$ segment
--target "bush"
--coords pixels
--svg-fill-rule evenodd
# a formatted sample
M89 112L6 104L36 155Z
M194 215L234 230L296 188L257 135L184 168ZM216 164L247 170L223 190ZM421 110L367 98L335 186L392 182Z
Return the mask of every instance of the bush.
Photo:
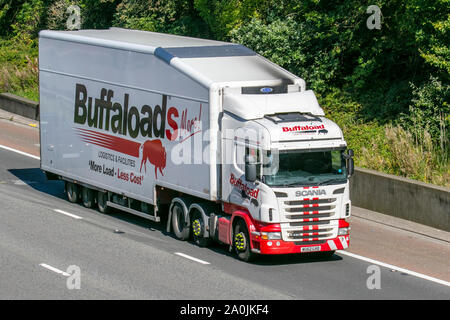
M74 2L69 0L55 0L49 7L47 13L47 28L51 30L65 30L67 27L67 19L69 18L69 14L67 12L67 8Z
M447 129L450 124L450 85L444 85L436 78L431 76L428 82L425 82L422 86L418 87L412 84L413 94L412 103L409 108L410 114L402 118L404 126L413 133L416 141L423 140L425 131L429 132L434 143L439 146L444 152L447 147L450 138L450 134Z
M249 23L231 31L230 36L231 41L245 45L266 58L283 67L292 72L298 71L304 63L306 57L302 50L301 38L299 36L299 27L294 20L288 18L285 21L277 20L267 25L258 19L254 19Z
M112 24L119 27L176 34L201 37L209 37L209 29L206 23L200 17L197 11L195 10L193 1L185 0L169 0L165 1L153 0L122 0L117 6L114 14L114 18Z
M38 88L38 52L36 42L31 40L23 41L17 39L8 41L0 40L0 92L8 92L26 97L33 100L39 101Z
M391 123L381 124L375 120L369 121L365 120L360 113L362 106L353 99L351 95L335 88L329 94L317 95L327 117L336 122L342 129L349 148L355 149L355 164L358 166L435 184L446 186L450 186L450 164L448 160L448 148L445 153L433 143L431 135L425 128L421 128L421 139L417 139L414 134L397 125Z
M357 0L340 1L334 0L325 1L311 0L293 1L283 0L21 0L0 0L0 89L38 99L37 48L36 35L42 28L66 30L67 8L71 3L81 6L81 28L107 28L115 26L237 42L245 45L265 57L306 80L308 88L314 89L327 115L342 127L349 146L355 149L356 165L434 183L448 185L449 158L450 92L450 62L449 58L450 4L449 0L380 0L375 3L382 11L381 30L369 30L366 25L368 3Z

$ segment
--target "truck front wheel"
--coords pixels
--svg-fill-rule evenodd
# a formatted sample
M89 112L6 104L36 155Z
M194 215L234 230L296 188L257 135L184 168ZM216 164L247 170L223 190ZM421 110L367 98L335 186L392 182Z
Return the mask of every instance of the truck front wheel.
M204 237L205 231L206 225L205 227L205 222L202 215L198 210L194 209L193 212L191 224L192 229L192 233L194 241L198 246L202 247L206 247L210 245L211 244L211 240L210 238L206 238Z
M253 253L251 251L250 239L247 227L243 220L239 220L236 224L234 228L233 239L233 246L236 253L239 259L244 261L249 262L255 259L256 255Z

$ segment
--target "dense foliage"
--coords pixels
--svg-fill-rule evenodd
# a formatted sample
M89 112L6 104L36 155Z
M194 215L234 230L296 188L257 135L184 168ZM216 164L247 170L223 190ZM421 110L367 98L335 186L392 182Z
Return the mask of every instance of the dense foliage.
M81 7L81 28L106 28L114 26L208 38L241 43L305 79L309 88L314 89L328 115L341 125L350 144L355 150L358 165L439 184L450 185L449 163L450 85L450 0L380 0L374 1L344 0L138 0L0 0L0 90L9 90L37 99L36 38L40 29L65 29L70 12L65 11L72 3ZM369 28L368 20L372 21L374 13L368 9L373 4L381 9L380 28Z

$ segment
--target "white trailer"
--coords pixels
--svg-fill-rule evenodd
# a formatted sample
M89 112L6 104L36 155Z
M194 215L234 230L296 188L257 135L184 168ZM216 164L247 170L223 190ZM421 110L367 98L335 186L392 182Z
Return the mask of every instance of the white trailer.
M297 253L318 251L331 253L348 247L350 206L348 179L353 169L352 151L346 152L346 143L339 127L325 117L313 92L306 89L303 80L241 45L237 44L142 31L113 28L107 30L41 31L39 37L41 167L49 179L65 179L68 198L73 202L81 201L87 207L97 206L101 212L116 208L159 222L160 215L168 212L167 227L182 241L192 237L197 244L204 246L214 240L230 245L241 259L250 260L257 254Z

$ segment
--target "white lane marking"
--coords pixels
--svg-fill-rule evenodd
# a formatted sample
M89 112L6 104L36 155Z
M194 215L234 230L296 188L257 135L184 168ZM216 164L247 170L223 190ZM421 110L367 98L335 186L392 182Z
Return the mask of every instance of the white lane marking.
M40 157L34 155L18 150L2 145L0 145L0 148L17 153L23 155L24 155L37 160L40 160Z
M188 259L198 262L202 264L210 264L210 263L190 256L179 252L175 252L175 254Z
M26 185L38 183L36 181L20 180L11 180L14 181L14 185Z
M61 274L64 276L70 276L70 274L66 272L60 270L47 264L43 263L41 263L40 266L41 266L56 273Z
M337 253L342 254L358 259L374 264L375 264L394 270L408 274L427 280L443 285L448 286L450 286L450 282L449 282L429 276L416 272L406 269L402 268L382 262L369 258L355 254L351 253L352 252L338 250Z
M59 209L54 209L54 211L62 214L73 218L76 219L83 219L82 217L75 215Z

